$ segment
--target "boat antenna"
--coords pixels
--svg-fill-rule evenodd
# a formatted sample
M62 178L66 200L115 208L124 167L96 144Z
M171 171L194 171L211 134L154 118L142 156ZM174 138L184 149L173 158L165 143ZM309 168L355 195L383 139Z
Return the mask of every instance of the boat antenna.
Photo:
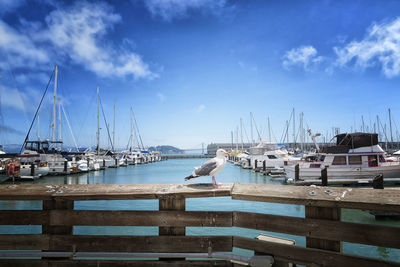
M26 136L24 141L20 150L20 153L22 153L22 151L29 137L29 135L33 125L38 113L42 103L47 91L54 74L55 70L56 69L54 69L47 84L46 88L43 94L41 99L34 116L29 129Z

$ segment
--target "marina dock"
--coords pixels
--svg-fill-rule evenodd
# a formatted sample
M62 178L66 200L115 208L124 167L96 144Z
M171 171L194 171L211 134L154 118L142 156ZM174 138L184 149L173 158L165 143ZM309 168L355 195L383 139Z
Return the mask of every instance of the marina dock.
M271 262L280 263L292 263L312 266L400 266L398 262L371 258L365 255L343 254L342 243L346 242L390 248L400 249L399 237L400 227L341 222L341 209L368 210L400 212L400 196L395 189L376 190L372 189L283 186L268 184L253 184L235 183L225 184L215 190L211 184L188 184L76 185L0 185L0 200L42 200L42 210L0 210L0 225L42 225L42 232L38 234L25 233L0 235L0 257L16 257L12 259L0 259L0 265L25 266L166 266L271 266ZM194 211L186 210L186 199L195 198L215 198L216 203L221 196L230 197L235 200L289 204L304 206L304 218L234 210L230 211ZM211 228L208 235L186 235L186 227L237 227L255 230L302 236L306 237L306 247L275 241L274 236L267 240L249 238L238 235L213 235ZM74 209L74 201L106 200L143 200L145 199L158 200L159 210L106 210ZM83 235L75 233L74 226L158 226L158 235L133 236L129 235ZM231 253L234 247L254 251L256 256L242 256Z

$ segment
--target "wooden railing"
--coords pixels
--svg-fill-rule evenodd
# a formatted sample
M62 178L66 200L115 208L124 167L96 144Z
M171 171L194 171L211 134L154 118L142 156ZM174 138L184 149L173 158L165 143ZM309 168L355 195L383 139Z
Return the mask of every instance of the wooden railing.
M160 260L121 259L107 260L99 253L99 258L79 259L75 257L80 252L190 253L231 252L234 247L253 250L260 254L272 255L276 262L287 262L312 266L400 266L400 263L370 258L365 255L351 255L342 253L342 242L347 242L400 249L400 227L341 222L341 208L400 212L400 190L394 189L375 190L371 189L285 186L235 183L222 185L218 190L207 184L176 185L59 185L51 187L47 185L0 185L0 200L42 200L43 206L42 210L0 210L0 225L42 225L42 234L0 234L0 256L11 256L6 253L11 251L28 252L71 252L70 257L60 256L56 258L44 255L35 259L0 259L0 265L21 266L159 266L171 264L181 266L237 266L230 261L214 259L198 260L185 260L181 256L174 258L157 257ZM305 205L305 218L237 211L186 211L186 198L215 197L231 195L232 199L301 205ZM302 236L306 237L306 247L282 244L238 236L185 236L185 227L237 227ZM74 201L97 200L132 200L135 199L155 199L159 201L159 211L141 210L74 210ZM159 226L159 236L99 235L74 235L73 226Z

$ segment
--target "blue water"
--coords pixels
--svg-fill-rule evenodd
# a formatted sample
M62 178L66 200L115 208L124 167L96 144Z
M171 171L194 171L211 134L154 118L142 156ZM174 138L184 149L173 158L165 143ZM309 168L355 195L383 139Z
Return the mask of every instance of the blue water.
M184 177L190 174L195 166L199 166L206 159L174 159L150 164L124 167L99 171L78 175L46 177L33 181L21 183L60 184L155 184L194 183L211 183L211 177L201 177L194 180L184 181ZM304 217L304 206L270 203L233 200L229 197L219 197L215 198L199 198L187 199L186 210L235 211L243 211L300 217ZM158 200L132 200L116 201L75 201L75 209L85 210L90 209L117 210L158 210ZM232 183L236 182L266 184L281 184L285 186L282 180L268 177L227 163L225 169L215 177L218 183ZM262 232L295 240L297 245L306 246L304 237L239 228L187 227L186 235L233 235L254 238ZM85 235L114 235L118 234L129 235L158 235L158 227L140 227L122 226L98 227L74 226L74 233ZM400 262L400 250L348 243L343 243L343 250L345 254L366 255L377 258ZM376 221L374 216L362 211L342 209L342 221L372 224L379 224L393 226L400 226L400 221ZM0 209L41 209L41 201L0 201ZM41 234L41 226L0 226L0 233L17 234L28 233ZM235 249L235 253L247 255L251 252Z

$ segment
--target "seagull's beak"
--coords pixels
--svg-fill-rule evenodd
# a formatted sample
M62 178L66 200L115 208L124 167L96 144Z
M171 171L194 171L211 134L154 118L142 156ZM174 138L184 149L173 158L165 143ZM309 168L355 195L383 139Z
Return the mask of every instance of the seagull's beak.
M231 154L229 153L225 153L225 155L229 156Z

